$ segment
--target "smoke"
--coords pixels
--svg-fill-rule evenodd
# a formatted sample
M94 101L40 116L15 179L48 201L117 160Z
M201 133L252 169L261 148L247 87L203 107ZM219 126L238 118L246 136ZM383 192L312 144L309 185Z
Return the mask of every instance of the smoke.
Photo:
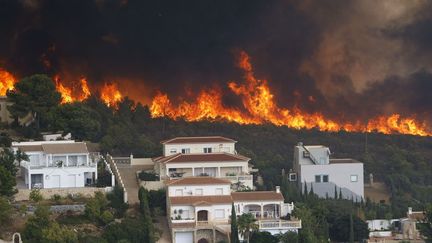
M267 79L281 107L298 107L309 112L320 112L332 119L341 120L365 119L377 115L394 113L431 119L432 99L430 95L432 80L431 46L432 36L432 4L425 0L347 1L343 0L329 1L260 1L256 0L230 1L147 1L133 0L125 1L105 0L83 1L27 0L18 1L6 0L0 2L0 66L20 77L36 73L60 74L67 80L78 80L80 76L86 76L91 86L99 86L104 82L116 82L123 93L148 104L158 89L172 96L184 99L191 98L201 89L215 87L224 91L224 104L234 106L241 102L225 87L228 81L242 81L242 72L235 65L238 50L244 50L251 56L256 78Z

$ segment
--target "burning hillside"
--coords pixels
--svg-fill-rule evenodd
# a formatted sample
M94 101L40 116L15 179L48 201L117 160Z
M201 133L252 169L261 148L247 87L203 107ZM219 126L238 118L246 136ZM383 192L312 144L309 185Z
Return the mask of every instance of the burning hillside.
M223 104L224 93L219 89L206 89L199 92L193 101L183 101L178 104L173 104L168 95L158 91L150 105L150 109L152 117L161 117L165 116L175 119L181 118L189 121L212 120L225 120L243 124L259 124L270 123L280 126L285 126L296 129L309 129L316 128L322 131L370 132L375 131L386 134L398 133L425 136L432 135L426 122L417 120L412 117L404 117L399 114L384 115L372 118L365 122L358 121L348 122L342 122L327 118L321 112L308 113L299 108L299 104L294 104L291 108L283 107L277 104L275 97L268 84L268 80L256 78L249 56L246 52L240 52L238 66L243 72L243 82L229 82L227 86L231 92L241 100L241 107L229 107ZM92 93L96 92L100 94L100 98L107 106L114 107L124 98L117 83L105 83L92 91L85 76L73 82L65 82L56 74L53 78L56 85L57 90L61 95L61 103L79 102L88 98ZM4 70L0 70L0 94L5 95L7 90L11 90L17 79L10 73Z
M381 116L370 119L366 124L359 121L343 123L326 118L320 113L314 113L310 114L303 111L295 105L291 108L280 107L276 104L274 96L268 85L267 80L262 80L255 77L249 56L245 52L241 52L238 65L244 71L244 82L240 83L232 82L228 83L229 89L236 95L240 97L243 105L240 109L225 107L222 101L223 94L218 90L214 89L203 90L197 96L195 101L191 102L184 101L176 105L172 104L167 94L158 93L151 104L151 113L153 117L158 117L167 116L174 119L179 118L183 118L188 121L197 121L207 119L223 119L236 122L242 124L255 124L272 123L279 126L286 126L297 129L308 129L317 128L322 131L327 131L370 132L375 131L387 134L396 133L428 136L432 134L429 130L425 122L421 122L409 117L402 118L400 114L394 114L387 116Z

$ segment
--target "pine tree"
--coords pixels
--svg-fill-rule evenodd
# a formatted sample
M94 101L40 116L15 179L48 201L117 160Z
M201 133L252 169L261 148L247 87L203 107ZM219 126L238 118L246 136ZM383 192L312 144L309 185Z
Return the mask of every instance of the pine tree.
M312 198L314 195L313 184L311 182L311 188L309 192L309 194Z
M155 242L154 235L154 228L152 220L151 213L148 200L148 191L144 188L142 186L139 190L139 192L140 208L143 215L143 220L146 226L144 230L147 236L147 238L146 242L153 243Z
M334 193L334 199L337 199L338 197L337 191L337 187L335 184Z
M231 225L230 242L233 243L239 243L238 230L237 219L235 210L234 205L235 204L232 204L231 221Z
M349 241L350 243L354 243L354 231L353 220L352 213L350 213L350 228L349 237Z
M340 187L339 190L339 199L343 199L342 191Z
M308 189L306 181L304 183L304 191L303 195L305 199L307 198L308 194Z

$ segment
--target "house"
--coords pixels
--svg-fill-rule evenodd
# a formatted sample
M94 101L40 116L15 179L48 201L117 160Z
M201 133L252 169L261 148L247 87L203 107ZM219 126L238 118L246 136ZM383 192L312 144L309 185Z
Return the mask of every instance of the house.
M395 219L381 219L367 220L368 226L370 232L369 235L370 239L404 240L417 240L421 239L420 233L416 226L417 223L421 223L425 221L425 212L421 211L412 211L412 207L408 207L407 216L403 218Z
M20 150L28 155L29 160L20 162L20 169L26 188L30 189L35 188L71 188L82 187L93 184L97 179L97 162L99 157L99 153L90 153L85 142L76 142L72 140L65 140L63 141L43 141L21 142L12 142L12 149L15 151Z
M289 177L291 181L297 180L303 191L305 183L310 191L312 186L315 193L316 194L321 197L334 197L336 189L337 194L342 193L343 198L348 199L352 199L359 202L364 196L364 180L363 163L360 162L353 159L331 159L330 157L331 153L328 147L320 145L312 146L308 146L298 143L294 148L294 153L293 170Z
M9 106L13 104L11 102L7 100L7 96L0 96L0 123L3 123L10 124L15 121L8 109ZM22 125L26 126L30 125L33 121L34 120L32 115L30 114L32 113L28 113L25 117L21 118L18 119L19 124Z
M231 192L231 181L219 178L205 176L207 177L187 177L179 179L174 179L167 182L167 215L173 241L177 243L210 242L228 241L230 232L230 218L233 203L237 216L246 213L250 213L257 219L257 223L260 231L267 231L273 234L284 233L288 231L292 231L297 232L301 227L301 220L286 220L282 218L290 214L295 206L291 203L284 203L284 198L277 186L276 191Z
M229 180L235 185L253 188L253 176L249 173L253 170L249 166L249 160L251 159L236 153L235 146L236 141L231 139L219 136L211 136L209 137L178 137L160 142L163 144L163 156L159 157L153 159L155 172L159 174L161 180L165 180L176 179L185 177L204 176L216 177Z

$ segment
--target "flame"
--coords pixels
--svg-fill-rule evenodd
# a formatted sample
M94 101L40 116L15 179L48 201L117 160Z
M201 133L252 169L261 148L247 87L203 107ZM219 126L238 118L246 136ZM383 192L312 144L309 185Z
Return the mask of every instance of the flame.
M113 83L105 83L101 90L101 97L100 97L105 104L110 107L115 107L119 101L120 102L123 98L123 97L117 86L117 84Z
M5 70L0 68L0 94L1 96L5 96L8 90L12 90L14 89L14 85L17 81L13 75L7 71Z
M247 112L243 112L238 109L223 106L221 90L213 89L202 90L193 102L182 101L177 105L173 105L168 96L160 92L157 93L152 102L150 109L152 117L160 117L167 116L174 119L182 118L188 121L198 121L206 119L213 120L221 119L236 122L242 124L255 124L272 123L279 126L286 126L297 129L308 129L317 128L322 131L327 131L370 132L375 131L387 134L395 133L428 136L432 135L425 122L421 123L412 118L403 118L398 114L393 114L389 116L381 116L371 119L365 124L358 121L353 123L342 123L325 118L323 114L317 112L312 114L304 112L295 106L290 109L278 106L266 80L257 79L254 74L250 58L246 52L241 52L239 58L238 66L244 71L244 83L229 82L228 87L232 92L241 98L243 109ZM314 97L309 97L310 102L315 102Z
M81 95L79 98L79 101L82 101L88 98L91 94L90 90L87 83L87 79L85 77L81 77L80 81L82 94Z

